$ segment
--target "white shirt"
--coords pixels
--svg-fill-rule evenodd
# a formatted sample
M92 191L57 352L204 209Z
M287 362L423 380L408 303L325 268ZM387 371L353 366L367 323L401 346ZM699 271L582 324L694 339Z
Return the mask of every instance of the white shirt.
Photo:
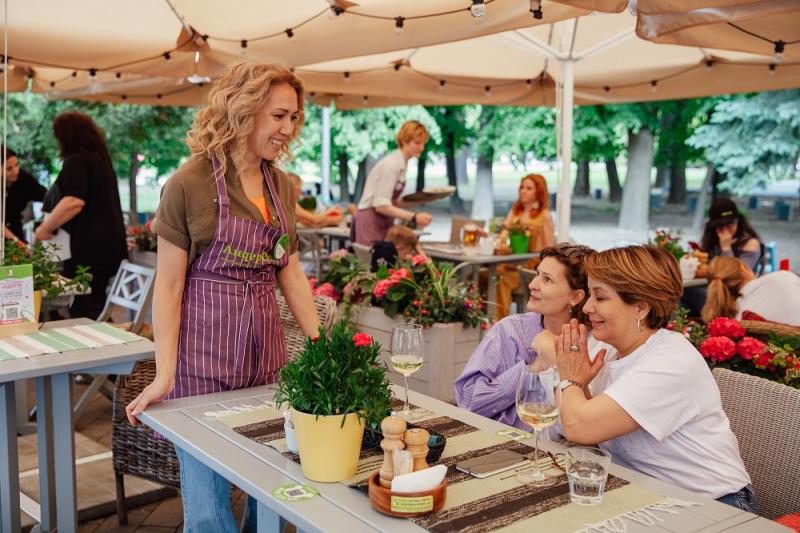
M706 363L692 344L679 333L661 329L651 336L646 343L624 358L619 360L617 350L610 346L602 370L590 385L592 395L606 394L622 407L641 427L637 430L600 444L601 448L609 452L613 462L714 499L739 490L751 482L740 456L738 443L722 408L719 389Z
M379 161L368 175L358 209L365 209L373 207L392 206L392 197L397 183L405 184L405 177L407 169L407 162L399 149L392 152Z
M800 327L800 277L789 271L777 271L749 281L740 291L740 296L737 300L737 319L741 319L743 311L752 311L767 320Z

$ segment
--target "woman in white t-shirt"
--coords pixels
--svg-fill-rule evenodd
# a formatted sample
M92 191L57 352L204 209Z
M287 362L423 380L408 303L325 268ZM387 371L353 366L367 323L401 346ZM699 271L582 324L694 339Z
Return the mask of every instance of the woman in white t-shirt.
M360 202L352 224L351 240L363 245L372 246L376 241L385 240L387 232L394 224L395 219L413 221L417 227L425 227L431 223L433 217L426 212L415 213L402 208L408 206L400 198L405 186L405 177L408 160L421 155L429 136L424 126L418 121L412 120L404 123L398 132L396 138L398 148L379 161L368 175Z
M630 246L597 253L585 259L590 296L583 308L591 323L593 337L609 346L598 352L593 362L589 355L586 327L575 322L565 326L556 341L556 356L562 379L561 421L565 438L585 445L597 443L610 454L614 462L694 492L755 513L755 501L749 476L740 457L738 444L722 407L718 388L706 363L691 343L678 333L664 329L682 292L682 282L677 263L667 252L651 246Z
M706 302L702 310L702 318L707 323L720 316L740 319L744 311L751 311L766 320L800 327L800 277L790 271L778 271L757 278L747 264L737 258L727 257L715 257L708 266L709 283Z

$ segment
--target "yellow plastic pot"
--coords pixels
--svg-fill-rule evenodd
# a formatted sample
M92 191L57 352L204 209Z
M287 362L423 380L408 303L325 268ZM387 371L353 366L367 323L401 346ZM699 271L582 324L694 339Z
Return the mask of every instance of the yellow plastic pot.
M298 411L292 408L291 412L303 474L308 479L321 482L337 482L352 478L356 473L365 425L363 421L354 413L343 415L319 416ZM344 417L344 426L341 425Z
M33 322L37 322L40 318L43 297L46 291L42 290L35 290L33 294L34 298L34 318Z

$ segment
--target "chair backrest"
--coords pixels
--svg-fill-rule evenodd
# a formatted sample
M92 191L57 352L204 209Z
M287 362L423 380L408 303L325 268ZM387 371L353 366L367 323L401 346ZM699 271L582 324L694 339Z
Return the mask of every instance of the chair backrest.
M355 254L358 258L360 260L367 265L371 265L371 248L372 247L354 242L352 244Z
M101 322L110 320L113 306L119 306L133 312L132 325L130 331L137 333L141 330L146 314L150 307L153 293L156 270L153 268L132 263L127 260L123 260L117 272L108 294L105 305L97 320Z
M483 229L486 222L485 220L470 219L458 216L452 216L451 223L450 244L461 244L461 232L463 227L467 224L474 224Z
M305 342L305 336L301 330L285 299L281 294L276 294L280 315L280 319L283 327L285 340L285 348L287 352L288 359L293 359L302 349ZM330 328L334 320L337 309L335 301L329 297L323 296L315 296L315 303L316 309L320 323L326 330Z
M741 456L752 480L760 515L772 519L787 514L800 512L800 458L798 447L800 431L800 390L750 375L716 367L712 372L720 390L723 408L729 418L732 429L738 440Z
M766 246L763 242L760 242L760 255L755 266L755 272L756 276L761 276L765 274L767 270L767 267L769 264L768 250Z

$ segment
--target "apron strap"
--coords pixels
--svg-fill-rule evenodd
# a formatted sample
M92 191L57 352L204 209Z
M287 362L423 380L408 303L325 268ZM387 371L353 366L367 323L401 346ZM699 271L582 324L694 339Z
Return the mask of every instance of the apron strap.
M278 213L281 225L281 234L287 234L287 225L282 204L273 184L272 174L269 169L269 166L266 161L262 160L262 170L274 205Z
M216 155L212 154L212 164L213 170L220 208L220 217L228 218L229 212L230 200L227 191L224 174L221 171L219 160Z

